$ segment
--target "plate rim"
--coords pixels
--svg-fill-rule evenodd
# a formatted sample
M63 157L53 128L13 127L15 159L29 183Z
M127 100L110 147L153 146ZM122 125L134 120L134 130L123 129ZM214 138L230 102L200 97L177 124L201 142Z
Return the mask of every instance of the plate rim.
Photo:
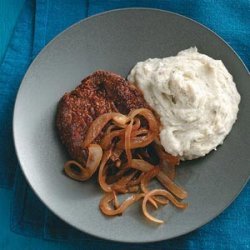
M94 233L86 231L82 229L68 221L60 215L56 213L52 207L45 201L35 189L31 182L26 173L25 168L21 162L20 158L20 154L18 151L18 142L16 134L17 114L18 98L19 100L26 78L32 67L36 64L38 60L43 54L46 49L66 32L76 26L82 23L88 22L94 19L104 15L108 15L114 12L141 11L149 11L160 12L164 14L168 14L182 18L189 22L199 26L209 32L218 39L222 41L233 53L245 70L248 75L250 74L247 67L241 58L229 44L221 37L214 31L203 24L191 18L178 13L158 8L138 7L128 7L126 8L119 8L110 10L95 14L80 20L77 22L71 25L62 31L46 44L36 56L27 69L18 89L18 91L15 100L13 113L12 120L12 133L14 142L14 146L19 165L22 172L28 184L39 199L54 215L58 217L63 221L79 231L97 238L113 242L128 243L133 243L137 244L144 243L154 243L177 238L181 236L192 232L198 229L207 224L216 218L232 204L247 184L250 178L250 175L247 176L242 185L240 189L224 207L210 218L198 226L191 228L183 233L176 234L175 236L166 238L162 237L154 240L150 239L144 240L131 241L128 239L123 238L122 240L112 236L108 238Z

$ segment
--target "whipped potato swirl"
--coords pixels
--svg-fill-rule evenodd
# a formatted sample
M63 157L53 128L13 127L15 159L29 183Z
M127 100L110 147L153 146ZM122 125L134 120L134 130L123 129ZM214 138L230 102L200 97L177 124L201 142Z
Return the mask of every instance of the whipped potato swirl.
M195 47L181 51L175 56L158 59L149 59L143 62L138 62L131 71L128 77L129 81L136 84L142 91L145 99L160 118L161 124L160 140L165 150L175 156L180 156L182 160L198 158L205 155L222 143L230 131L237 118L238 108L240 100L240 96L237 90L231 74L227 70L222 61L214 59L206 55L199 53Z

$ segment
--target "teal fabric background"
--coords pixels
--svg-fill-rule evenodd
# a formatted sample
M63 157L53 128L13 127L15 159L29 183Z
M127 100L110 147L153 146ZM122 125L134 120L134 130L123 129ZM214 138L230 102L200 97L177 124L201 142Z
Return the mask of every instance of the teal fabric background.
M152 244L131 245L110 242L98 239L82 233L67 225L51 213L38 199L28 186L19 168L14 150L12 136L12 115L16 93L22 78L30 63L40 50L56 35L67 27L85 17L111 9L130 7L146 7L159 8L176 12L192 18L204 24L222 36L236 51L241 57L249 69L250 65L250 46L249 42L250 34L250 1L246 0L236 1L231 0L227 1L202 1L186 0L166 1L160 0L156 1L146 0L137 1L133 0L112 0L108 1L96 0L27 0L19 18L11 40L0 68L0 182L0 187L13 190L8 192L0 189L0 195L1 203L5 205L0 210L1 214L10 216L10 226L4 215L4 224L0 228L0 249L15 249L9 246L18 246L19 242L25 242L12 233L25 235L29 241L33 237L37 237L37 243L32 239L33 249L45 248L66 249L74 247L81 249L101 248L120 249L151 249L155 248L162 249L246 249L250 248L250 233L249 224L250 220L249 207L250 184L248 184L234 203L223 213L209 224L194 232L176 239ZM7 203L11 201L12 205L10 212ZM3 233L5 241L1 241Z
M12 34L18 17L25 0L1 0L0 3L0 54L0 62L1 62L6 50L8 44Z

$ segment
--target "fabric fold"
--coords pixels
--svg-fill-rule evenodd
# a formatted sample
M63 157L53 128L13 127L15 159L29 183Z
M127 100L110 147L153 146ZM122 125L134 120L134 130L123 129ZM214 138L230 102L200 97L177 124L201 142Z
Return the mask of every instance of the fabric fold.
M28 0L25 4L18 20L11 40L6 52L5 57L0 67L0 187L11 188L14 180L16 168L18 164L13 141L12 130L12 122L15 99L21 81L32 59L32 52L34 32L35 2L32 0Z
M120 8L137 7L157 8L179 13L198 21L212 29L224 38L242 58L248 68L250 67L250 53L249 34L250 20L247 16L250 12L250 5L248 0L234 1L208 1L180 0L172 1L158 0L154 1L148 0L111 0L107 1L99 0L27 0L18 21L4 60L0 68L0 179L0 187L11 188L14 182L14 191L11 216L11 230L19 234L50 240L57 240L65 242L83 242L86 249L91 248L96 249L103 247L114 249L152 249L156 247L163 249L217 249L218 246L229 250L233 243L245 247L248 243L250 217L246 216L249 210L249 202L250 184L246 187L233 205L212 222L196 231L177 239L151 244L138 245L114 243L98 239L83 233L68 225L53 214L36 196L27 183L18 165L12 137L12 119L14 103L17 91L21 81L30 63L46 44L64 29L86 17L106 11ZM234 233L234 223L240 221L237 226L239 238Z

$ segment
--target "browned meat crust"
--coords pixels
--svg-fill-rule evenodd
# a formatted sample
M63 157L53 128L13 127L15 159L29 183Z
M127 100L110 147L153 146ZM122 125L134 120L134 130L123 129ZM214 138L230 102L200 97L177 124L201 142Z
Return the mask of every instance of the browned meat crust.
M97 117L105 113L116 111L126 114L133 109L145 107L149 108L143 97L142 93L135 87L127 82L125 79L118 75L110 72L102 71L96 71L91 75L84 79L80 85L74 90L69 93L66 93L61 99L58 106L56 121L56 125L62 142L66 147L71 157L81 163L83 162L83 158L84 150L82 146L82 143L85 137L89 126Z

